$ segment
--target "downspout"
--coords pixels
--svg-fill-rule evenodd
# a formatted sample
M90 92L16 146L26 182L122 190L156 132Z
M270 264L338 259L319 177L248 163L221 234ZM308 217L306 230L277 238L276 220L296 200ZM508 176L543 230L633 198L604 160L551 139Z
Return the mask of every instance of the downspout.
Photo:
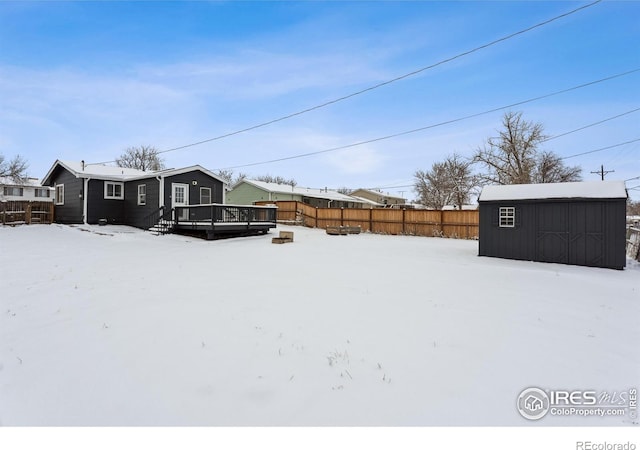
M88 223L88 198L87 200L88 194L87 196L88 190L88 184L90 180L90 178L84 178L83 189L83 194L82 192L83 200L83 222L86 226Z
M161 175L159 175L155 177L157 181L158 179L159 185L159 201L158 208L160 208L164 206L164 177Z

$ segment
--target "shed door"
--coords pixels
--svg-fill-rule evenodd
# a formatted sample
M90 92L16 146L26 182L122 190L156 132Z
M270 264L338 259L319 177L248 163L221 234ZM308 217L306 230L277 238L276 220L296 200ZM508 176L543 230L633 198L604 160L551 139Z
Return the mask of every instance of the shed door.
M570 224L571 236L569 250L569 263L572 264L601 267L604 263L604 235L603 231L604 217L602 203L576 203L570 205Z
M172 183L172 208L189 205L189 185L180 183ZM189 209L178 209L176 220L189 220Z
M536 261L558 263L569 263L569 243L570 239L569 226L569 209L567 203L547 203L537 205L536 218L537 223L536 250Z

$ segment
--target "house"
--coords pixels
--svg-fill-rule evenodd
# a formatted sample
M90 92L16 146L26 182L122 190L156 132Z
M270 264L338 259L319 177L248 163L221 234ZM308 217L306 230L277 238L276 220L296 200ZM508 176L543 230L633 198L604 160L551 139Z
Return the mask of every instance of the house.
M34 201L53 202L53 190L48 187L42 186L38 178L27 178L21 181L17 181L10 177L0 177L0 201Z
M623 181L590 181L583 182L519 185L485 186L479 198L479 255L515 259L620 269L625 268L625 214L627 194Z
M55 188L55 223L79 223L96 224L100 223L123 224L145 229L153 228L159 231L172 231L177 229L206 232L208 239L223 232L254 231L266 232L270 228L275 227L275 210L234 209L233 205L224 205L225 182L213 173L198 165L182 168L149 172L100 164L90 164L57 160L43 179L43 185ZM258 214L263 224L253 227L254 213Z
M298 201L316 207L325 208L329 207L342 208L371 208L370 202L347 195L328 189L316 189L244 179L235 184L231 190L227 192L226 198L228 203L251 205L256 202L273 201Z
M350 194L351 196L363 198L376 203L385 207L390 207L393 205L405 205L405 199L400 197L392 196L383 192L366 189L358 189Z

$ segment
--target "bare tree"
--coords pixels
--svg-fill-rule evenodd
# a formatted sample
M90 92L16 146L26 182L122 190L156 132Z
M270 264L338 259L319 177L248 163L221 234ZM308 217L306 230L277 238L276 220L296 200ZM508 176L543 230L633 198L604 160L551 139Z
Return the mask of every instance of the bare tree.
M155 171L165 169L164 160L158 155L158 150L153 147L143 145L139 147L128 147L125 151L119 158L116 158L116 163L119 167L132 168L144 171Z
M538 155L535 170L533 174L532 181L534 183L550 183L563 182L580 181L582 169L578 166L565 166L559 156L552 152L548 151L544 151Z
M216 172L216 175L226 181L229 186L233 186L239 182L247 177L247 175L241 172L236 175L232 169L221 169Z
M627 215L630 216L640 216L640 201L634 201L630 199L628 199L627 204Z
M6 177L10 179L14 182L21 182L28 177L26 171L28 167L27 161L21 156L17 155L9 161L3 156L5 155L0 154L0 177Z
M538 148L549 137L544 134L542 124L530 122L523 119L521 112L506 112L502 120L503 129L499 132L499 136L488 138L486 143L475 152L474 161L484 166L485 172L479 176L482 181L494 184L515 184L546 183L564 181L579 181L581 171L580 167L571 167L565 166L561 159L555 154L549 151L540 153Z
M414 189L418 195L420 203L428 207L436 209L441 209L446 205L455 205L461 209L462 205L469 203L471 194L477 183L476 178L471 171L472 161L463 159L458 154L453 154L444 161L434 163L429 171L418 170L414 175L416 181Z
M268 174L254 177L252 178L257 181L261 181L271 183L290 185L293 187L297 186L297 182L294 178L289 179L279 176L273 176Z
M335 190L339 193L346 195L352 195L350 194L354 192L354 190L347 187L342 187Z

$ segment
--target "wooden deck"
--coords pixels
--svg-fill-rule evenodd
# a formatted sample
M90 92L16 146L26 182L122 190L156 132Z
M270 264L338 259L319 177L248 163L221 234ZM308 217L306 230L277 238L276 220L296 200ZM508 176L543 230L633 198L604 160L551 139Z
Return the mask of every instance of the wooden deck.
M170 232L190 234L210 239L261 234L265 234L271 229L276 227L276 216L277 206L257 206L214 204L179 206L161 214L155 223L162 222L164 227Z

